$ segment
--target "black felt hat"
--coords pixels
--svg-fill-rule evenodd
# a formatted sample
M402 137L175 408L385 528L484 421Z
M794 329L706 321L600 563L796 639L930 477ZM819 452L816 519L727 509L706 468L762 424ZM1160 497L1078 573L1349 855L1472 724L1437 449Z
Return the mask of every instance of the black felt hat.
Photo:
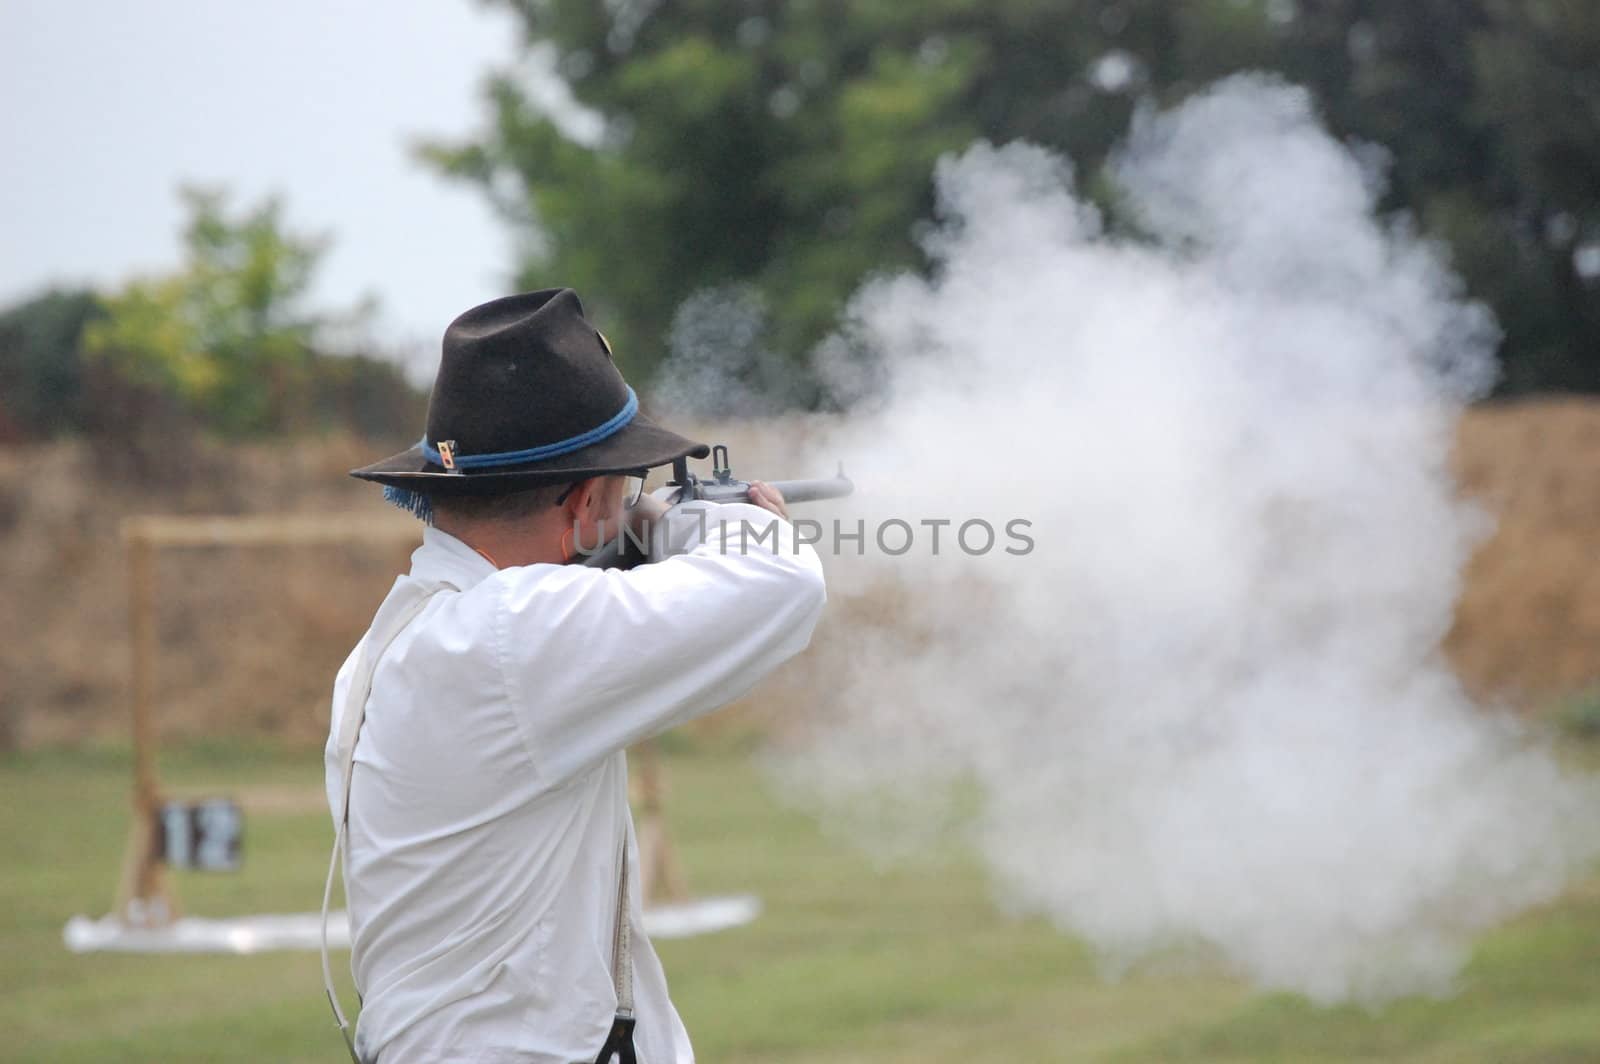
M638 399L616 368L608 342L585 318L577 292L562 287L509 296L475 307L456 318L444 333L441 362L429 403L425 436L412 448L351 472L352 476L386 485L386 496L415 513L425 516L427 495L493 495L601 475L643 470L686 456L706 457L707 447L660 426L638 412Z

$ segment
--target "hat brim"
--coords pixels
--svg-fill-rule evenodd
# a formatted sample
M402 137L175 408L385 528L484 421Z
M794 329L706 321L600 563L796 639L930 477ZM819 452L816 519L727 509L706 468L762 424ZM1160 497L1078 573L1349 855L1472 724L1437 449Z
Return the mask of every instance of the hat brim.
M421 443L373 464L350 471L350 476L386 485L435 494L478 495L501 494L552 483L576 481L590 477L621 473L664 465L683 457L706 458L710 448L658 425L639 413L620 432L569 454L521 465L452 472L431 461L423 453Z

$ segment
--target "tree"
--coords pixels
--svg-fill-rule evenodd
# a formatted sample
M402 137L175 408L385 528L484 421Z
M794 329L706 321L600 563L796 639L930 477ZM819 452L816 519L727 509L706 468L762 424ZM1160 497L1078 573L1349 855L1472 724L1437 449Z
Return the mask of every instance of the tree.
M846 299L870 271L918 263L917 224L932 208L931 174L937 157L978 138L1029 138L1067 151L1092 169L1125 124L1136 91L1206 80L1263 56L1273 40L1264 0L1199 0L1179 6L1160 0L934 0L913 4L879 0L688 0L676 3L595 4L589 0L498 0L519 17L529 49L522 68L494 73L487 82L488 132L477 139L425 145L422 156L443 172L479 185L524 239L518 279L525 288L568 283L583 292L629 373L647 371L660 357L676 311L692 293L731 285L756 295L765 308L768 328L752 340L799 361L833 324Z
M1448 244L1472 294L1493 306L1504 329L1502 394L1553 388L1600 391L1600 322L1593 291L1600 280L1600 8L1584 0L1420 0L1402 5L1373 0L1300 0L1297 15L1286 27L1280 65L1293 77L1313 87L1335 131L1389 149L1393 160L1387 206L1415 214L1426 232Z
M1496 304L1508 332L1506 388L1512 392L1555 387L1600 391L1600 177L1600 8L1587 0L1487 0L1487 25L1472 40L1471 57L1478 85L1472 109L1500 133L1495 182L1483 199L1489 219L1478 224L1500 240L1480 238L1461 262L1475 286Z
M46 438L81 428L82 422L82 338L87 327L104 313L95 295L87 290L51 290L0 313L0 438Z
M281 203L275 198L235 215L229 213L224 192L187 187L180 192L189 214L183 231L184 265L172 274L133 281L105 301L107 316L89 326L86 348L115 367L129 381L175 396L206 423L230 434L290 428L307 396L317 340L332 323L360 321L366 308L338 316L314 314L305 307L315 269L327 247L326 239L297 236L284 230Z
M1600 11L1591 0L1023 0L616 0L493 0L516 14L528 49L521 66L489 77L487 133L422 149L431 166L481 187L523 239L518 279L526 288L569 283L585 293L630 373L653 368L669 335L697 335L673 319L699 306L759 307L764 323L733 362L762 368L768 352L797 364L834 322L844 301L870 271L918 265L917 227L931 209L931 170L938 155L976 140L1025 138L1066 153L1077 164L1080 184L1115 216L1115 198L1099 167L1140 99L1170 105L1198 87L1240 69L1271 69L1310 87L1334 132L1390 155L1388 210L1412 214L1426 234L1448 243L1471 294L1493 305L1505 330L1503 392L1600 385ZM700 291L727 290L731 298L685 301Z

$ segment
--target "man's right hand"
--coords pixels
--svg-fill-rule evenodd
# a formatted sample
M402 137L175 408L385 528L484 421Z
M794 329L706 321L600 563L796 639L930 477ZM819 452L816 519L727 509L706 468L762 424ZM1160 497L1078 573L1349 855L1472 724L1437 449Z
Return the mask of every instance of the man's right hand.
M777 515L788 521L788 516L785 499L779 490L766 482L758 481L751 481L749 492L750 502Z

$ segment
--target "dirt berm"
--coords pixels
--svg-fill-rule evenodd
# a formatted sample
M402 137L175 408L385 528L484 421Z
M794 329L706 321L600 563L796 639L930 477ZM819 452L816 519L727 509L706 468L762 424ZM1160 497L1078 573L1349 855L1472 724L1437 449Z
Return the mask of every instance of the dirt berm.
M306 442L190 447L172 468L133 470L78 442L0 449L0 584L0 748L126 735L129 645L127 561L118 530L125 515L148 513L359 513L389 528L410 521L344 472L397 444L332 437ZM1460 434L1456 463L1464 489L1493 515L1497 528L1470 565L1447 651L1473 693L1530 712L1600 679L1600 401L1543 400L1481 407L1468 413ZM330 679L409 554L409 543L166 550L158 558L158 703L164 734L257 733L311 745L324 737Z

